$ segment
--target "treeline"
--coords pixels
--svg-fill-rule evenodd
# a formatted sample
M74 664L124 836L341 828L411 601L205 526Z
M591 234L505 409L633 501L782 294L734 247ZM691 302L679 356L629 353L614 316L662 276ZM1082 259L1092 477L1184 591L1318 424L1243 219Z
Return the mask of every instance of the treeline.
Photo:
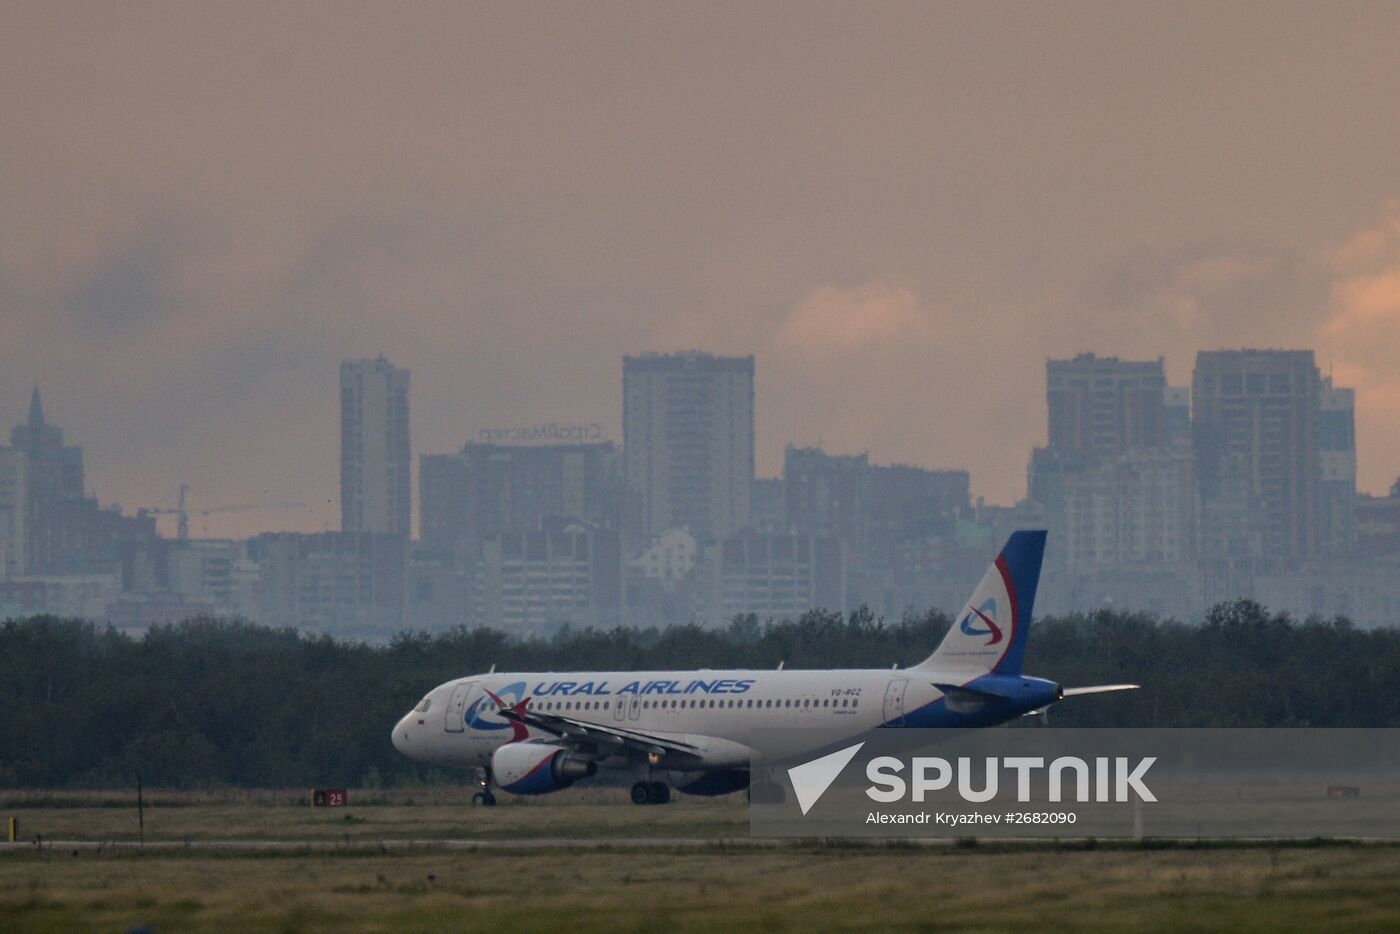
M0 787L113 787L130 785L138 772L148 784L176 787L406 784L448 779L399 755L389 743L389 729L429 688L449 678L486 671L552 671L658 668L888 667L914 664L930 653L950 624L940 612L889 623L860 610L847 616L815 610L797 620L763 623L749 615L724 628L674 627L661 630L564 630L549 639L512 639L495 630L462 628L435 635L405 633L386 645L366 645L233 621L201 620L154 628L140 640L82 621L43 617L0 623ZM1069 700L1053 709L1053 722L1065 726L1252 726L1400 727L1400 630L1357 630L1346 619L1296 621L1247 601L1217 607L1200 623L1188 624L1115 610L1038 620L1030 637L1025 670L1069 686L1132 681L1145 686L1135 693Z

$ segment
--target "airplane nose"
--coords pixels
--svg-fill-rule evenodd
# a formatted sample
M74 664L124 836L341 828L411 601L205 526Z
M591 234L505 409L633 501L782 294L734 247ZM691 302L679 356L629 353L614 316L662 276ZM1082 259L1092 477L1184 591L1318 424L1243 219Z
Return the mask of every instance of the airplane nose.
M408 741L408 730L405 724L406 717L398 722L391 732L391 741L396 750L405 753Z

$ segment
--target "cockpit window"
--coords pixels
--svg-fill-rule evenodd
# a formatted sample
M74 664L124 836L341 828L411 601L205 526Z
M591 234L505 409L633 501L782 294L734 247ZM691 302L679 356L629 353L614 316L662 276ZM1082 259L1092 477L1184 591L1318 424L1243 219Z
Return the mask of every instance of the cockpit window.
M424 697L414 709L418 713L422 713L427 712L431 704L431 697Z

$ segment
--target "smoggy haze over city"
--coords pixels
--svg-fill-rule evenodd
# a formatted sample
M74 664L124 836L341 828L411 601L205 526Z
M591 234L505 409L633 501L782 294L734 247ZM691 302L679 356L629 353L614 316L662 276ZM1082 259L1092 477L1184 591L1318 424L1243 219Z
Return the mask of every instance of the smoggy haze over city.
M1171 383L1188 386L1196 350L1232 347L1308 348L1338 385L1355 387L1360 490L1384 493L1400 471L1400 75L1394 63L1400 11L1395 4L494 4L6 4L0 13L0 425L21 422L38 381L48 416L86 449L89 488L126 509L172 504L180 482L192 484L192 505L302 499L311 511L229 513L196 523L195 535L338 526L338 362L382 353L412 371L413 453L454 451L481 427L555 421L599 422L619 442L622 355L693 348L757 357L757 472L778 475L785 442L971 472L974 494L1007 504L1025 495L1028 451L1045 439L1045 359L1086 352L1165 361Z

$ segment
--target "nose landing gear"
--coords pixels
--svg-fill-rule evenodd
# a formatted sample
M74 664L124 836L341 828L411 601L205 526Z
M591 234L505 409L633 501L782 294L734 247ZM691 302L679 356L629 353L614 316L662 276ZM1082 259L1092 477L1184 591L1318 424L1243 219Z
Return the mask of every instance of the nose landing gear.
M636 805L664 804L670 802L670 787L665 782L645 781L638 781L631 787L631 801Z
M493 806L498 802L490 789L491 779L491 773L489 768L482 770L482 776L478 779L481 790L473 795L471 801L474 806Z

